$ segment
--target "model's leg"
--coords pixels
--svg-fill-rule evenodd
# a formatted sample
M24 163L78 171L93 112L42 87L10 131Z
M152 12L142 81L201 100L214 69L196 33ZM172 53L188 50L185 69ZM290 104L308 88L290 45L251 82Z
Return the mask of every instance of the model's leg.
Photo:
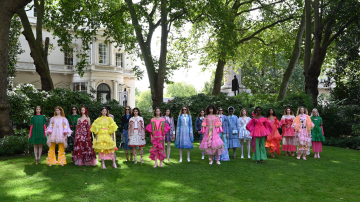
M133 161L133 154L134 156L133 151L133 147L130 151L131 153L130 157L130 161Z
M247 146L248 158L251 158L250 154L251 148L251 140L247 140L246 143L247 141Z
M53 141L53 144L52 142L48 152L47 163L49 166L53 165L57 163L56 161L55 150L55 145L56 145Z
M209 164L212 165L213 163L213 156L211 155L209 155Z
M221 164L220 161L220 155L216 155L216 160L217 162L216 163L220 165Z
M260 159L260 150L259 146L260 138L256 137L255 140L255 152L253 154L253 158L252 156L253 160L255 160L257 163Z
M163 167L163 163L162 165L163 160L160 159L160 167ZM159 152L157 152L158 157L160 157Z
M144 163L143 158L143 147L141 147L139 148L141 159L141 163Z
M63 166L67 164L65 154L65 148L63 143L59 143L58 145L59 149L58 158L58 165L59 163L62 167Z
M169 160L170 158L171 145L171 141L168 141L167 144L167 159L169 163L171 161Z
M137 155L136 146L135 148L134 146L132 151L134 152L132 152L134 156L134 164L137 164Z
M268 159L267 158L265 146L266 137L261 137L260 140L260 148L261 152L260 156L261 162L264 160Z
M156 168L158 164L157 158L158 154L158 152L156 152L155 155L155 160L154 158L155 162L154 168Z
M241 158L244 158L243 154L243 150L244 140L242 140L244 139L240 140L241 148Z
M233 148L233 158L236 159L236 148Z
M35 159L35 164L37 162L38 156L38 145L34 145L34 149Z
M189 163L190 161L190 149L187 149L187 159Z
M178 162L182 162L182 157L183 149L181 149L179 150L180 154L180 161Z
M112 158L113 162L113 167L116 168L117 168L116 161L116 156L114 151L113 156L113 160Z
M102 168L105 169L106 169L104 161L104 159L102 159Z
M124 150L126 157L126 161L129 161L128 150L124 149Z
M38 145L39 149L38 150L39 154L38 152L38 161L40 164L41 158L42 153L43 145L42 144Z

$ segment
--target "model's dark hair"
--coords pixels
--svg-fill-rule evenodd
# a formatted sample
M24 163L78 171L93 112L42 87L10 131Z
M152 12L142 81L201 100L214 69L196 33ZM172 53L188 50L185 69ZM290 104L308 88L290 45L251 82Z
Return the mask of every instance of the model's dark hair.
M269 108L267 112L266 117L269 117L270 115L270 110L273 110L273 114L271 115L276 116L275 111L273 108Z
M109 112L110 110L111 112L111 106L107 105L105 106Z
M258 110L262 111L262 109L259 105L258 107L256 107L254 111L257 112Z
M213 114L216 115L217 113L217 108L213 105L208 105L205 111L206 115L209 115L210 114L209 109L212 108L213 110Z
M78 107L75 105L74 104L71 108L70 116L71 115L73 114L72 109L75 108L76 108L76 112L79 116L80 114Z
M172 114L170 108L166 108L164 113L164 117L166 115L166 111L169 110L170 111L169 116L169 118L172 118Z
M41 109L40 114L43 115L42 108L40 106L36 106L34 110L34 115L38 115L36 113L36 108L40 108Z
M284 115L287 115L287 109L290 109L290 115L294 115L294 113L292 109L293 108L287 107L286 107L284 111Z
M109 116L109 112L107 108L106 107L102 107L100 111L99 117L103 116L102 115L102 110L106 109L107 113L106 112L106 116Z
M204 116L205 114L205 110L204 109L200 109L198 116L199 118L200 116L202 111L204 111Z
M139 108L135 107L134 109L133 107L132 114L131 114L133 118L134 116L134 111L137 110L138 112L138 116L142 116L141 115Z
M156 117L156 110L159 109L160 111L160 118L162 115L162 113L160 108L158 107L156 107L153 112L153 116Z

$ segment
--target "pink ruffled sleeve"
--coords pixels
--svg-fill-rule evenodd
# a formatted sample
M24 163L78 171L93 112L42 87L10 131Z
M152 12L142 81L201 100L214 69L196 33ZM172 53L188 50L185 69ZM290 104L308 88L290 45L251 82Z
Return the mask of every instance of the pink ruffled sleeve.
M32 133L33 125L31 125L29 134L29 138L31 138Z
M205 133L206 132L207 122L207 118L204 118L204 119L201 126L201 133Z
M164 130L164 134L162 135L164 135L171 130L170 124L169 126L165 121Z
M46 125L45 124L43 125L44 129L44 133L45 139L47 137L46 132Z
M273 128L273 127L271 123L271 122L266 119L265 118L264 125L270 133L272 132Z
M147 125L145 129L147 132L151 134L152 132L152 123L151 123Z
M218 133L223 132L222 124L219 118L217 117L216 117L214 125L215 125L215 129L217 132Z
M53 129L52 127L53 127L54 118L51 118L50 121L49 126L47 128L46 132L48 133L52 133Z
M254 128L256 124L256 120L254 117L253 120L252 118L246 126L246 129L251 132Z
M71 136L71 135L73 131L70 129L68 121L66 118L63 118L63 123L65 126L63 132L64 135Z
M324 133L323 126L321 126L323 135L324 137Z

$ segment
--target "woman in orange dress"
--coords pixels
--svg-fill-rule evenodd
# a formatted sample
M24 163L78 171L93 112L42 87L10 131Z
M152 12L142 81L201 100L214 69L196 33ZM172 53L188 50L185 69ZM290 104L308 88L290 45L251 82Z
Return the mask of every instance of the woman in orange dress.
M274 152L275 152L280 155L280 143L282 139L282 137L277 129L280 128L280 123L277 118L275 112L273 108L270 108L268 111L266 116L268 121L270 122L272 126L272 130L271 134L267 136L267 141L265 142L265 146L266 148L270 148L269 151L270 152L272 157L274 158Z

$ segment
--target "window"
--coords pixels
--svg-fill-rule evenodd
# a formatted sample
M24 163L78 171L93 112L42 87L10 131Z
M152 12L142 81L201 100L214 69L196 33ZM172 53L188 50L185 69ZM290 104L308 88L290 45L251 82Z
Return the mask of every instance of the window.
M33 16L36 17L37 17L37 11L35 5L33 11Z
M119 67L123 67L123 53L116 53L116 66Z
M73 91L81 91L79 92L87 93L87 82L80 82L78 83L73 83Z
M99 64L107 64L108 60L108 51L107 44L101 43L99 43Z
M70 48L66 50L64 54L64 64L67 65L73 65L73 48Z

